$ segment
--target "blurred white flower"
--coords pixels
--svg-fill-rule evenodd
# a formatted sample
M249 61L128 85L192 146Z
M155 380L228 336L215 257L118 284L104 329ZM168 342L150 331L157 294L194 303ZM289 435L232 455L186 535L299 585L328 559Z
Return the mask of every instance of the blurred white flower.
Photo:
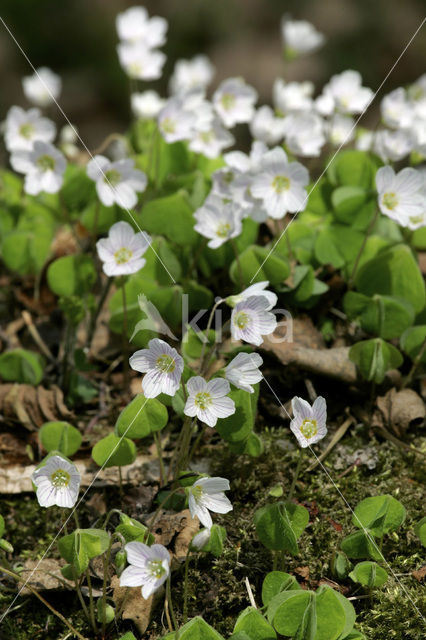
M284 114L294 111L303 111L310 110L313 105L312 94L313 96L314 86L312 82L290 82L286 83L283 79L277 78L274 83L273 88L273 100L275 108Z
M58 455L54 455L47 459L45 464L34 471L31 479L37 488L36 493L39 504L43 507L48 507L56 505L60 507L72 508L77 501L79 490L81 477L75 465Z
M134 541L127 543L124 547L129 565L123 572L120 577L120 587L133 587L142 586L141 592L144 599L148 599L167 579L170 573L170 555L167 549L161 544L154 544L150 546L140 542Z
M234 358L225 369L225 375L226 379L239 389L241 389L250 393L254 393L254 389L251 385L256 383L262 380L263 376L259 369L259 367L263 364L263 360L259 354L255 353L247 353L241 352Z
M117 51L120 63L123 69L130 78L142 80L154 80L160 78L162 73L162 69L166 60L165 54L160 51L147 48L145 44L139 42L133 43L125 42L117 45Z
M208 543L210 539L211 535L211 528L204 528L195 535L191 540L190 547L198 551L202 550Z
M369 88L362 86L362 77L358 71L348 70L333 76L323 90L323 110L320 109L321 101L316 100L317 109L324 115L328 115L332 112L324 108L324 103L331 104L331 100L333 101L334 109L344 114L358 114L364 111L371 101L373 97L373 91Z
M211 528L213 523L209 512L224 514L227 513L233 509L232 504L226 496L224 492L230 489L229 481L227 479L218 477L207 477L197 480L188 490L188 506L193 519L196 515L202 524L209 529Z
M286 213L299 211L305 206L307 194L305 187L309 181L309 175L307 169L298 162L289 163L283 148L277 147L265 154L261 159L259 173L254 177L251 188L251 192L253 196L262 200L265 207L271 217L277 219L283 218Z
M424 214L425 206L424 195L422 192L424 180L420 172L412 168L405 168L396 174L394 170L389 166L378 168L376 175L376 186L378 194L378 202L381 212L399 223L404 225L406 219Z
M257 100L257 93L254 88L246 84L242 78L235 77L223 81L213 95L213 106L226 127L230 128L238 123L251 122L254 112L254 106Z
M108 276L117 276L135 273L143 267L146 261L142 256L150 245L151 239L146 233L142 232L135 233L131 225L123 221L113 224L109 231L108 237L98 240L96 244L97 250L99 257L103 263L103 271Z
M371 150L373 144L374 136L374 132L363 128L358 127L356 130L355 145L355 149L362 151L367 151Z
M227 297L225 301L229 306L234 307L238 303L248 299L248 298L256 296L260 296L266 298L268 302L268 306L266 308L267 311L271 310L277 303L277 296L274 292L266 290L269 285L269 281L262 281L251 285L240 293L238 294Z
M63 182L63 176L66 166L66 161L64 155L50 143L44 142L37 140L30 151L17 151L13 152L10 158L10 162L13 169L18 172L25 174L25 181L24 186L25 192L31 195L36 195L41 192L53 193L57 193L61 187Z
M408 99L404 88L398 88L388 94L382 99L381 106L381 113L384 124L391 128L400 129L400 128L404 129L410 127L412 123L414 114L412 105Z
M296 437L300 446L305 448L319 441L327 434L326 421L327 415L326 402L324 398L320 396L316 398L311 408L309 403L303 399L295 396L292 401L293 419L290 424L290 428Z
M394 162L402 159L408 155L412 150L415 144L415 140L410 130L384 130L378 131L374 137L373 146L374 152L385 162L392 161Z
M118 35L120 40L131 43L141 43L145 48L150 49L161 46L165 44L168 25L165 19L157 16L150 18L146 9L140 6L130 8L123 12L118 14L116 18L116 26Z
M256 172L259 168L261 159L268 150L268 148L264 142L255 140L252 143L250 154L246 154L240 151L231 151L224 155L224 159L227 166L239 172L243 173Z
M155 338L149 341L147 349L138 350L130 357L129 362L132 369L146 374L142 381L142 389L146 398L153 398L163 393L174 397L179 387L184 365L183 359L174 348L170 347L166 342L157 338Z
M181 96L174 96L168 100L164 106L160 111L158 115L158 126L161 133L166 142L171 143L178 141L190 139L194 131L194 115L185 109L185 99Z
M319 115L313 112L294 112L284 118L285 126L285 138L286 144L292 153L305 157L316 157L320 155L322 148L326 141L323 121Z
M35 105L41 107L45 107L57 100L60 94L62 86L61 78L47 67L41 67L31 76L27 76L22 79L23 89L26 98Z
M241 214L241 207L237 204L233 202L224 203L220 197L216 196L211 196L206 201L203 206L196 210L194 214L196 221L194 228L197 232L209 239L208 246L214 250L219 247L230 239L236 237L240 234L242 229Z
M287 57L292 58L313 52L320 48L325 43L325 36L316 30L315 26L304 20L291 20L284 16L281 23L281 28L282 36Z
M218 158L224 149L233 145L235 140L232 134L222 126L218 118L215 118L212 123L211 128L207 130L202 130L196 131L189 143L189 150L202 154L209 158Z
M188 396L184 409L185 416L196 417L201 421L211 427L215 426L218 419L228 417L235 413L235 404L233 400L226 395L230 392L230 386L228 381L221 378L215 378L207 382L201 376L194 376L189 379L186 385ZM205 526L212 526L208 524L201 520Z
M280 117L276 117L271 107L266 105L259 108L254 114L249 127L252 135L254 139L262 142L268 145L274 145L282 141L284 137L285 127L284 118Z
M37 139L44 142L52 142L56 134L56 125L49 119L41 116L40 110L36 108L32 108L27 111L18 106L12 106L8 111L5 123L5 144L8 151L31 151L33 144Z
M164 106L166 101L160 97L156 91L149 90L139 93L133 93L131 96L131 106L133 114L138 118L143 119L153 119L157 117L160 111Z
M343 115L337 112L326 125L328 139L333 146L339 146L344 145L354 139L355 131L354 120L349 116Z
M137 193L143 192L146 188L147 184L147 177L143 172L134 168L134 160L128 158L119 160L112 162L102 155L97 155L89 161L87 168L87 174L91 179L95 181L98 197L105 206L111 206L115 203L125 209L133 208L137 203Z
M176 62L173 73L170 79L170 92L175 94L193 89L206 89L210 84L214 76L215 71L214 67L207 56L203 55L198 55L189 60L180 59Z
M275 315L269 311L270 307L270 302L266 297L259 295L254 295L236 304L232 312L231 319L231 334L233 340L242 340L250 344L258 346L264 341L262 336L272 334L276 328L277 323Z

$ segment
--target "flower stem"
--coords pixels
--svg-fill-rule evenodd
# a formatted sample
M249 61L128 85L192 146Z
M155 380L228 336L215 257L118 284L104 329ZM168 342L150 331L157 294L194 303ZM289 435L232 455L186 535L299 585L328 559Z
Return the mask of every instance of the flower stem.
M181 434L180 443L178 443L179 449L178 458L176 466L176 470L174 479L177 480L179 476L180 471L186 468L188 463L189 455L189 450L193 428L193 423L192 418L186 416L184 423Z
M160 487L164 485L165 483L166 476L164 463L162 455L162 451L161 438L156 431L153 435L156 448L159 461L160 473Z
M239 277L239 282L241 290L242 289L244 288L244 281L242 268L239 255L236 244L233 238L231 238L230 241L235 257L237 265Z
M189 547L185 558L184 577L184 590L183 599L184 597L183 604L183 623L186 624L188 617L188 580L189 566L190 552Z
M423 342L418 353L413 362L412 366L403 383L401 388L403 389L407 387L411 382L416 371L419 365L426 350L426 336Z
M369 226L366 231L360 248L355 261L353 269L348 281L348 289L350 290L353 286L353 285L358 268L361 257L366 245L368 238L376 223L378 216L379 211L376 209L374 216Z
M90 570L89 567L86 571L86 576L88 588L89 596L89 604L90 618L93 629L97 634L97 627L96 623L94 606L92 586L90 574Z
M108 278L102 291L98 302L96 306L91 315L89 330L88 339L89 350L90 349L94 334L96 326L97 321L106 299L113 281L112 278Z
M291 500L293 496L297 481L301 468L303 456L303 448L299 448L299 456L297 465L289 492L288 496L287 501L291 501Z
M122 292L123 316L122 341L123 355L123 364L124 382L124 386L127 392L129 386L129 369L128 346L128 327L127 308L127 304L125 286L125 282L123 278L121 286Z
M76 591L84 613L89 623L91 624L91 618L82 594L80 584L79 578L75 569L73 565L71 565L74 581Z
M169 607L174 629L175 629L175 636L174 640L178 640L179 636L179 631L173 607L171 593L171 578L170 574L168 575L166 586L166 599Z
M218 307L224 300L220 297L213 306L208 320L207 325L205 332L206 341L203 343L200 358L199 371L200 373L204 370L205 361L204 363L205 357L206 346L208 343L208 336L213 320L215 312Z

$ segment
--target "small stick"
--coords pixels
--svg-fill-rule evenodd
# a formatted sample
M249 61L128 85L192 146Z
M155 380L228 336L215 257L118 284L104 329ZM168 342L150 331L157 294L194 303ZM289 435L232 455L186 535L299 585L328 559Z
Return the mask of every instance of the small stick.
M256 609L257 609L257 607L252 590L248 577L245 577L244 581L247 591L249 600L251 605Z
M27 311L23 310L21 314L30 333L33 339L37 345L43 353L48 359L54 363L56 362L54 357L40 335L33 321L31 314Z

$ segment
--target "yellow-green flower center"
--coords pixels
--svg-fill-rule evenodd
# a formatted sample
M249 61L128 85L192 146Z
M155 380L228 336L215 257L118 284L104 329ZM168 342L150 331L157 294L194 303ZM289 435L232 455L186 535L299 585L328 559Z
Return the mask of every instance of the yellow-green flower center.
M25 123L20 126L19 131L20 135L26 139L30 139L32 136L34 132L34 128L32 124L30 123Z
M318 431L317 425L317 421L313 419L305 419L302 424L300 428L300 430L303 435L306 439L310 439L316 435Z
M382 202L385 207L391 210L393 210L398 204L398 200L397 195L393 192L388 192L383 195Z
M105 176L104 181L111 186L117 186L120 182L122 177L120 173L120 172L115 169L110 169L105 172Z
M170 118L166 118L162 121L161 126L162 128L165 133L171 134L175 133L176 128L176 124L175 121Z
M243 311L240 311L235 314L234 321L234 325L238 327L240 329L245 329L248 325L250 322L250 317L247 313Z
M149 560L147 564L148 566L149 573L154 577L158 579L162 577L166 572L161 560Z
M66 471L62 469L58 469L51 474L50 478L52 485L56 488L64 487L68 486L71 478L70 474Z
M224 109L228 110L232 109L235 105L236 100L235 95L234 95L230 93L225 93L221 98L221 102Z
M216 231L216 235L221 238L226 238L228 235L231 228L230 224L228 223L223 223L219 224Z
M206 392L200 392L195 395L194 401L196 405L199 409L203 410L207 409L210 404L211 406L212 400L212 398L210 393Z
M203 494L203 490L201 486L197 485L198 486L192 486L190 489L191 492L195 500L197 501L201 498Z
M412 224L418 224L424 222L424 215L419 215L415 216L410 216L410 218L409 219Z
M123 247L122 247L114 253L114 257L116 262L116 264L123 264L127 263L130 259L132 257L133 253L129 248Z
M51 170L53 171L55 167L55 162L54 158L46 154L39 157L36 162L37 166L41 171L45 172Z
M273 188L278 194L289 189L290 185L290 180L285 176L283 176L279 175L281 176L277 176L273 179L272 186Z
M163 372L168 373L173 372L176 366L174 358L167 354L163 354L157 358L156 363L156 368Z
M213 131L206 131L200 133L200 137L203 142L207 144L211 142L214 138L214 134Z
M127 70L128 74L132 77L136 77L142 73L142 66L140 62L132 62L127 66Z

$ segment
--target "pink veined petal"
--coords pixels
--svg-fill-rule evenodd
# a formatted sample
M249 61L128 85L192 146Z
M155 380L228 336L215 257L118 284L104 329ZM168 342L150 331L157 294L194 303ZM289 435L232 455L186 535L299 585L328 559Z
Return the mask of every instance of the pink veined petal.
M295 419L299 419L302 421L306 419L312 419L312 409L307 401L299 397L294 397L292 400L292 408Z
M208 426L213 427L216 425L217 421L217 416L214 411L209 408L208 408L204 410L198 409L197 412L198 419L202 422L206 423Z
M97 181L96 186L97 193L99 198L104 205L108 207L114 205L114 196L112 188L106 183L101 179Z
M140 542L133 541L126 544L125 549L128 563L140 568L141 569L145 569L147 560L151 559L150 547Z
M195 514L199 519L202 525L210 529L213 523L211 516L208 510L205 506L201 505L197 505L196 508Z
M113 247L115 251L123 247L128 248L131 244L134 238L135 234L132 226L128 223L124 221L120 221L114 224L113 224L109 231L109 238Z
M234 401L230 398L226 397L222 397L220 398L216 398L213 403L214 412L215 412L218 418L226 418L235 413L235 405Z
M393 169L389 166L385 166L378 169L376 173L376 183L377 191L380 193L386 192L392 185L393 181L395 177L395 173Z
M149 357L149 349L143 349L135 352L129 359L129 363L132 369L144 373L148 371L151 366L151 363Z
M312 407L312 414L314 418L318 424L318 429L321 426L325 426L326 422L327 414L326 401L322 396L318 396L315 400Z
M194 484L194 486L200 486L203 488L203 492L206 493L213 494L226 491L230 489L230 485L229 481L225 478L217 477L208 477L197 480Z
M189 397L186 402L184 409L184 414L190 417L195 417L197 414L198 409L195 404L194 399L193 397Z
M154 370L149 370L145 375L142 381L142 387L144 394L146 398L153 398L159 395L162 391L162 373Z
M227 380L220 378L214 378L208 382L206 388L213 398L219 398L224 396L230 392L230 386Z
M186 384L188 393L192 395L205 391L207 387L206 381L200 376L195 376L190 378Z
M290 424L290 428L293 433L296 437L300 446L305 449L309 444L309 443L303 435L300 430L300 422L301 421L293 419Z
M214 494L216 495L209 495L203 496L203 503L205 507L215 513L219 513L223 514L227 513L233 509L232 505L228 498L224 495Z
M106 169L110 163L106 157L99 155L97 155L88 163L86 171L88 176L93 180L96 181L104 177L104 173Z
M133 566L128 566L123 572L120 577L120 586L129 587L135 587L143 585L145 581L145 574L139 567Z
M97 241L96 245L97 251L99 256L102 261L114 261L114 252L111 246L110 242L108 238L104 238Z
M123 182L116 185L114 191L114 197L117 204L121 207L125 209L130 209L134 207L137 203L137 196L135 190L128 184Z

